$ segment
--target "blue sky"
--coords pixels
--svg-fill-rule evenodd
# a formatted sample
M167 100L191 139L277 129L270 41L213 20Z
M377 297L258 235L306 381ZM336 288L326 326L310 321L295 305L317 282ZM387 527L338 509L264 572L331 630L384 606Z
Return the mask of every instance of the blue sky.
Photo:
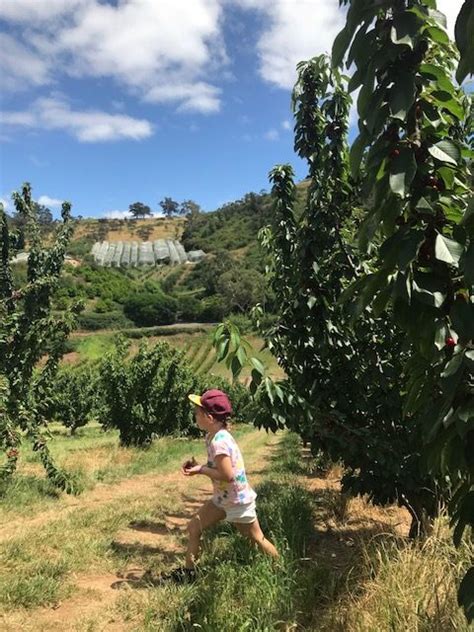
M300 179L307 170L293 153L290 96L297 61L328 51L345 18L335 0L2 0L0 7L0 72L2 88L0 123L0 197L11 211L10 192L27 180L32 182L34 197L57 213L62 199L71 200L74 213L86 216L123 216L131 202L142 201L158 212L158 202L166 195L178 200L192 199L210 211L249 192L268 188L267 174L273 165L289 161ZM450 32L462 0L440 0L437 6L447 14Z

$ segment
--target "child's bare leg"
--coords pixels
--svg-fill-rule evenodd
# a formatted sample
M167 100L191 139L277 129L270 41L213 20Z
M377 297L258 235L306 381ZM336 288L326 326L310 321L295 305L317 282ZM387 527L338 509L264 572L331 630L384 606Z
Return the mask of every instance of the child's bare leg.
M251 540L266 554L277 559L280 555L275 547L270 541L266 539L257 519L251 523L234 523L237 529L245 536Z
M190 520L187 526L188 538L188 542L186 554L186 560L185 564L186 568L193 568L198 558L200 545L201 535L204 530L216 524L225 518L225 512L219 508L210 500L205 503L199 510L195 516Z

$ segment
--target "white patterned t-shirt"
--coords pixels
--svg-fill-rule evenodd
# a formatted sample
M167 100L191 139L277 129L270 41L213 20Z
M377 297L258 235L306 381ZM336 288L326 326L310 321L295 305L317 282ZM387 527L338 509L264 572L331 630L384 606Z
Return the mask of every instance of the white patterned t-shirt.
M235 440L229 431L222 429L217 432L212 438L206 436L206 442L208 458L207 466L216 469L216 464L215 460L218 455L226 455L230 457L234 476L231 482L212 480L214 491L213 500L219 506L226 508L237 505L247 504L255 500L257 494L250 486L247 479L243 458L240 450Z

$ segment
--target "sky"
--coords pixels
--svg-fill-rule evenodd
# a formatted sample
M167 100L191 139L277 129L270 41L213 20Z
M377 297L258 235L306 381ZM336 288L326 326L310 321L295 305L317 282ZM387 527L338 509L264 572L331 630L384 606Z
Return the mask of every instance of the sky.
M296 62L331 50L332 42L345 22L338 0L0 0L0 200L12 212L11 193L28 180L32 185L34 198L58 214L62 200L73 202L73 214L88 217L124 217L130 204L139 200L159 213L159 202L167 195L178 201L192 199L209 212L250 192L269 188L268 172L275 164L292 163L298 180L306 176L306 167L293 152L291 90L296 78ZM438 0L438 8L447 15L451 35L462 0Z

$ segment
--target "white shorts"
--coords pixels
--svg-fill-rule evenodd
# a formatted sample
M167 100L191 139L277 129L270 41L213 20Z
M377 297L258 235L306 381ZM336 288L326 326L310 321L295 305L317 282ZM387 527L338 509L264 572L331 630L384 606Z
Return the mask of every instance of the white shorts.
M213 503L220 509L225 511L227 520L232 523L240 523L249 524L254 522L257 518L255 501L246 504L234 505L230 507L223 507L217 503L214 499L212 499Z

